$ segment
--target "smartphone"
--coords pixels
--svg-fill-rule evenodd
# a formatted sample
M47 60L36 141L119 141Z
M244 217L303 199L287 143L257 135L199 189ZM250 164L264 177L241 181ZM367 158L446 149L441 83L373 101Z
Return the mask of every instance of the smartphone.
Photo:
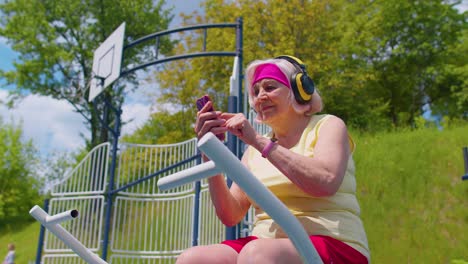
M198 110L200 111L208 101L211 101L210 97L207 95L205 95L197 99L196 103L197 107ZM213 107L211 107L211 108L207 110L210 111L214 111Z
M200 111L208 101L211 101L210 97L208 95L204 95L196 100L197 109ZM225 134L223 133L221 134L217 134L216 137L222 141L226 140L225 139ZM214 108L212 107L211 106L209 110L208 108L208 111L214 111Z

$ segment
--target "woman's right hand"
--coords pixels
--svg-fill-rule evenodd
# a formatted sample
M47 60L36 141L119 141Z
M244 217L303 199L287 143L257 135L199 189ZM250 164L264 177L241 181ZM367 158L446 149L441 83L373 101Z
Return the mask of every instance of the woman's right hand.
M227 120L220 118L222 112L218 111L209 111L210 108L214 106L212 101L208 101L201 110L197 112L197 117L194 129L197 135L198 140L206 134L206 133L211 132L216 135L222 134L226 132L227 128L223 126Z
M210 195L218 216L222 222L226 225L232 226L238 223L243 217L249 208L250 206L250 202L243 191L234 182L230 188L228 187L224 178L221 174L219 174L208 179ZM194 129L199 139L209 132L211 132L216 135L224 135L228 129L225 125L227 121L223 118L221 118L222 112L218 111L209 111L213 104L210 100L197 112L197 117ZM204 161L210 160L204 155L202 155Z

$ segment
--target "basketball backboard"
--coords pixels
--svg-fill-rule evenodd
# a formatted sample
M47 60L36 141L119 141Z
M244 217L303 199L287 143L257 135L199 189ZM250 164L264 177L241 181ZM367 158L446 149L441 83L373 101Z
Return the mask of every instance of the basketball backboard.
M92 101L97 96L109 85L120 77L124 38L125 34L125 21L95 50L93 59L92 76L88 101Z

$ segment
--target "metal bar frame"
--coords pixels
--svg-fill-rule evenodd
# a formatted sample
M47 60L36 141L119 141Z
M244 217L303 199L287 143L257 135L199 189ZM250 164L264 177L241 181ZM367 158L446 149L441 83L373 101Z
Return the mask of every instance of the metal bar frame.
M239 71L237 76L238 81L237 90L234 95L232 90L231 93L228 108L234 112L238 112L242 107L242 91L242 53L243 49L242 44L242 27L243 22L242 18L238 18L235 23L204 24L184 27L159 32L151 34L136 40L123 47L124 51L134 46L153 39L157 39L158 44L157 49L157 54L159 54L159 37L179 32L201 29L205 29L205 41L206 39L206 29L211 28L234 28L236 31L236 50L233 52L218 51L193 53L168 57L144 63L124 71L121 71L119 78L117 80L134 71L145 68L149 66L171 61L199 57L222 56L228 56L235 57ZM114 189L115 174L117 157L118 141L120 134L120 120L122 111L120 106L118 107L108 107L116 114L116 121L114 129L110 129L113 136L111 164L109 176L109 182L106 194L106 207L104 232L102 246L102 259L107 260L109 241L110 225L113 197L119 192ZM230 150L237 156L240 154L238 150L238 139L230 135L229 138ZM235 235L235 228L231 228L226 231L230 240ZM128 185L135 185L143 181L137 180L137 182L128 183ZM123 186L117 190L122 190L131 187ZM144 178L146 179L154 177L156 175L149 175ZM197 220L199 216L195 216Z
M312 243L307 233L300 222L278 198L266 187L242 164L238 158L225 147L213 133L209 132L201 138L198 144L199 149L205 153L211 160L186 170L162 178L157 182L160 189L165 190L197 180L201 177L207 177L212 176L221 171L225 173L229 172L228 176L257 204L273 219L277 222L286 233L298 251L304 263L308 264L317 263L323 263Z

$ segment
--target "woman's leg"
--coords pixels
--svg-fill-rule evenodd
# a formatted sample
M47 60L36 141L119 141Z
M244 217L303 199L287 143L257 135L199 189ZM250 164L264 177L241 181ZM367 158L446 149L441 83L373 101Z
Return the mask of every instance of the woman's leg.
M289 264L302 263L301 258L293 243L288 239L257 239L246 244L238 256L238 263L282 263ZM317 235L310 237L314 246L324 263L347 264L368 264L367 258L359 252L343 242L330 237Z
M290 240L285 238L286 239L258 239L250 242L244 246L238 257L237 263L247 264L248 263L274 263L299 264L303 264L300 256L293 244Z
M186 250L177 258L176 264L219 264L235 264L237 261L238 253L234 249L229 246L222 244L213 244L215 245L199 246L193 247Z

